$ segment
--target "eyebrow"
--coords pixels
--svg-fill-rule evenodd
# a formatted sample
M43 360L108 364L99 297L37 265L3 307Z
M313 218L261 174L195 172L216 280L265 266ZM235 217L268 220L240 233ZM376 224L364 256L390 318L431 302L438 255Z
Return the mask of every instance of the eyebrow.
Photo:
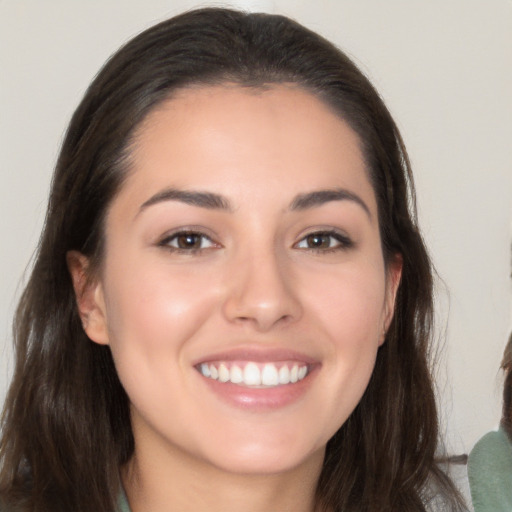
M232 212L234 209L230 201L223 196L215 193L198 191L187 191L174 188L167 188L155 194L141 205L139 213L150 206L160 203L170 201L176 201L202 208ZM372 218L370 210L366 203L356 194L345 189L340 188L319 190L297 195L290 204L289 211L300 211L321 206L326 203L336 201L351 201L357 204L366 212L370 219Z
M154 195L142 204L140 208L141 211L155 204L168 201L177 201L194 206L209 209L231 211L233 210L229 200L220 195L214 193L197 191L185 191L173 188L168 188Z
M355 203L361 207L371 219L372 215L368 206L358 195L345 189L339 188L330 189L314 191L309 193L301 194L295 197L290 206L290 210L294 211L307 209L317 207L329 202L336 201L343 201L347 200Z

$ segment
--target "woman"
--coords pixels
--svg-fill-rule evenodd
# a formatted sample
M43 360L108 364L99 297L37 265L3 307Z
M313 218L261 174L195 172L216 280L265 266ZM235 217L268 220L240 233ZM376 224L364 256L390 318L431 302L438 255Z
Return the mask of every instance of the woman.
M468 464L468 472L472 499L475 512L504 512L512 509L512 490L510 484L512 476L512 335L511 333L505 350L501 367L505 372L505 380L503 394L503 413L499 430L487 433L476 444L470 454Z
M442 506L457 511L461 506L455 491L434 460L439 429L428 363L432 306L431 266L415 221L413 184L406 152L394 122L374 89L347 57L322 38L284 17L208 8L184 14L143 32L112 57L91 85L70 124L55 171L45 227L33 272L21 301L16 318L16 370L4 409L0 492L8 510L48 510L113 511L171 510L422 511Z

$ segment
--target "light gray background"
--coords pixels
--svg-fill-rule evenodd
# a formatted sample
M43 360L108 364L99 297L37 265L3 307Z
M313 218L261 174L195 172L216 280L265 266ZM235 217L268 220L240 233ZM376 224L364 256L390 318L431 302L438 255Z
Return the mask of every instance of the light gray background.
M443 283L438 286L438 336L446 339L438 367L439 397L449 451L466 453L483 433L497 426L500 417L501 379L498 367L512 319L510 272L511 264L512 198L512 0L318 0L234 1L235 7L287 14L331 39L353 56L382 94L401 129L415 169L421 225ZM131 36L158 21L204 2L160 0L0 0L0 263L0 402L5 394L13 366L10 325L24 270L36 245L43 219L51 172L65 127L84 90L107 57Z

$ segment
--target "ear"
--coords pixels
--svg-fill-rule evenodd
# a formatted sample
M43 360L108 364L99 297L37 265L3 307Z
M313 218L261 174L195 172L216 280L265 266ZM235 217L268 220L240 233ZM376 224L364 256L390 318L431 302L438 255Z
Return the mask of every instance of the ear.
M81 319L84 330L89 338L96 343L106 345L109 343L107 326L105 305L102 285L98 279L93 279L89 272L89 259L81 253L77 251L69 251L66 255L67 265L72 279L79 315Z
M384 309L384 323L380 340L379 341L379 345L383 344L394 314L396 298L401 279L403 264L403 259L401 254L397 253L391 259L387 266L386 275L386 293Z

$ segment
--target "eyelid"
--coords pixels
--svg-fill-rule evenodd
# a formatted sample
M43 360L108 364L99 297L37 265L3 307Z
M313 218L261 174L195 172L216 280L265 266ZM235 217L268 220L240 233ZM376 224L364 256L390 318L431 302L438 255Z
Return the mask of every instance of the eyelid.
M353 248L355 244L351 237L342 231L331 227L327 228L318 227L311 229L307 232L302 234L299 239L294 245L294 248L301 250L325 253L326 252L341 251ZM306 241L308 237L315 236L329 236L337 241L336 245L329 247L321 248L323 247L299 247L299 244Z
M158 246L173 252L191 253L205 251L215 248L219 248L223 246L216 240L216 236L211 233L208 229L198 226L180 226L180 227L170 230L160 237L156 244ZM211 242L211 246L207 247L202 247L196 248L192 247L188 248L181 248L170 245L170 242L180 236L193 235L201 237Z

